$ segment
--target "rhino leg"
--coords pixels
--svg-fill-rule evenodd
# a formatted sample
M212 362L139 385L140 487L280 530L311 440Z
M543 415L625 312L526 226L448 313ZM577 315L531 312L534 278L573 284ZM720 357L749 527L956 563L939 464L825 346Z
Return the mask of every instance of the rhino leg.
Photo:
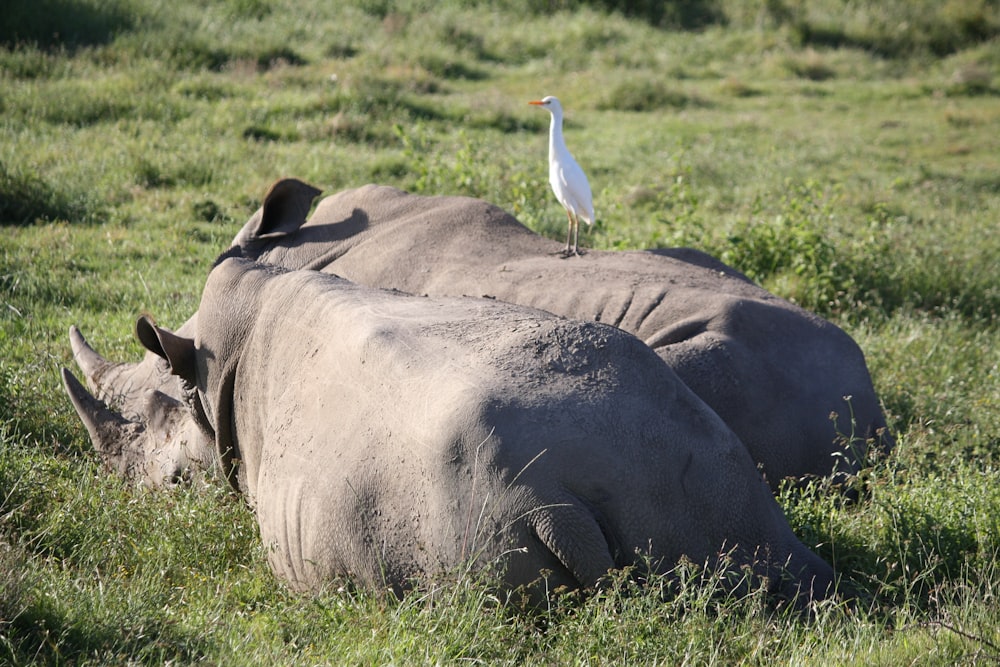
M64 368L61 372L64 386L79 417L87 429L94 447L105 466L128 479L155 488L171 486L192 480L198 472L214 472L214 454L211 441L198 427L189 408L178 400L155 390L146 392L142 410L143 419L129 419L109 409L105 403L92 395L69 370Z

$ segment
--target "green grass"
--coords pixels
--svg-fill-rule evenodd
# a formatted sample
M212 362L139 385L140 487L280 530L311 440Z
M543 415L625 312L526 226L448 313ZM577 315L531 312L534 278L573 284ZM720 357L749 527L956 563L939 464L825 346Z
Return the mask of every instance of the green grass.
M397 1L344 3L235 0L212 2L14 0L0 30L0 663L100 664L105 663L341 664L404 663L986 664L1000 657L1000 492L1000 8L994 0L884 3L717 0L694 3L633 3L517 0L490 3ZM143 311L174 327L194 311L208 266L279 176L297 176L332 192L374 181L428 194L468 194L498 203L540 233L562 240L565 218L548 189L545 162L547 117L525 103L546 94L558 94L567 110L566 141L590 177L598 220L583 242L597 248L695 246L722 258L771 290L835 320L860 342L899 444L860 479L861 500L850 505L825 489L785 490L779 498L798 536L834 565L858 596L854 608L823 607L809 620L772 608L761 595L727 596L691 569L637 591L628 581L585 600L556 598L551 608L525 615L474 578L436 584L402 600L336 585L319 595L294 595L272 579L251 513L217 485L158 494L134 489L103 473L58 381L58 367L72 365L66 331L74 323L110 358L139 359L131 325Z

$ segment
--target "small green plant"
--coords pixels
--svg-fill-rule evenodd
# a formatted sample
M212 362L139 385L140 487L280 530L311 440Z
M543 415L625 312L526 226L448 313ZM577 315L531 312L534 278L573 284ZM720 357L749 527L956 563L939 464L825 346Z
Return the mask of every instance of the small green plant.
M804 307L826 313L837 311L844 296L852 287L849 269L845 265L845 259L830 239L829 228L835 216L837 192L825 192L815 181L799 184L788 184L788 192L781 197L780 213L767 222L755 218L761 202L755 202L751 219L737 226L728 237L728 245L721 254L722 260L734 266L756 281L780 287L780 292Z

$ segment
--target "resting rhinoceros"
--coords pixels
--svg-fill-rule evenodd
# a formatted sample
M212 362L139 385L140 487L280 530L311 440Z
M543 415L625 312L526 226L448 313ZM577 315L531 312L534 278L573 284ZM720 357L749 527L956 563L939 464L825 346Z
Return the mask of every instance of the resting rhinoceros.
M274 265L335 273L358 283L419 294L485 296L546 310L565 317L609 323L641 337L736 432L774 489L783 478L856 471L873 441L886 450L892 443L862 353L854 341L835 325L767 292L736 271L705 254L691 249L624 252L589 251L583 258L558 259L559 244L536 235L498 207L472 198L415 196L390 187L368 186L324 198L307 221L308 211L319 190L291 178L274 184L261 207L232 242L246 255ZM75 355L92 389L103 399L116 399L126 420L80 411L92 434L103 429L104 449L121 449L120 439L132 440L126 448L178 448L177 443L164 443L147 428L149 410L163 412L145 392L151 388L177 398L179 389L150 355L140 364L110 364L95 353L75 329L70 333ZM191 432L182 420L158 431Z
M548 586L593 587L611 570L636 563L644 553L656 569L667 570L683 556L716 567L721 553L732 551L733 566L748 566L782 595L820 598L832 591L833 570L797 540L738 438L647 346L629 334L603 324L568 320L529 308L483 299L418 297L358 286L336 276L310 271L290 271L231 256L214 268L205 286L193 337L179 336L140 318L136 335L192 389L191 400L203 431L210 435L221 470L253 506L274 572L297 589L313 590L344 576L369 586L401 588L465 566L497 571L506 587L528 586L546 572Z

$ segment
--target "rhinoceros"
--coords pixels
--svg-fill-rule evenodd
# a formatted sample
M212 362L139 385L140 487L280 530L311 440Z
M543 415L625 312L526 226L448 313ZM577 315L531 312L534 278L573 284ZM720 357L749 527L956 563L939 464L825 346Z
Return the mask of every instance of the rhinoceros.
M272 569L294 589L315 590L345 577L365 586L399 589L465 568L497 573L504 587L527 587L538 600L543 591L530 585L544 575L548 587L595 587L610 570L640 562L667 571L683 557L715 567L744 567L769 582L776 594L809 601L833 592L833 570L795 537L738 437L642 341L609 325L565 319L534 309L484 299L420 297L359 286L333 275L265 266L248 259L225 257L209 275L191 337L169 332L143 316L137 324L137 338L189 387L192 412L211 445L216 464L254 508Z
M324 198L307 221L308 210L320 191L300 181L286 178L271 187L261 207L232 241L245 255L273 265L335 273L358 283L424 295L483 296L542 309L565 317L609 323L641 338L735 431L774 490L783 479L856 472L872 448L887 452L892 442L861 349L845 332L829 322L758 287L740 273L704 253L691 249L619 252L591 250L583 257L558 259L559 244L535 234L497 206L473 198L416 196L391 187L369 185ZM106 441L98 449L176 449L184 446L160 440L165 431L197 438L179 411L177 421L158 416L156 434L149 429L149 411L165 412L158 404L180 392L158 359L149 355L139 364L113 364L98 356L74 328L70 336L76 358L97 398L116 401L123 414L106 414L77 401L80 413L91 432Z

